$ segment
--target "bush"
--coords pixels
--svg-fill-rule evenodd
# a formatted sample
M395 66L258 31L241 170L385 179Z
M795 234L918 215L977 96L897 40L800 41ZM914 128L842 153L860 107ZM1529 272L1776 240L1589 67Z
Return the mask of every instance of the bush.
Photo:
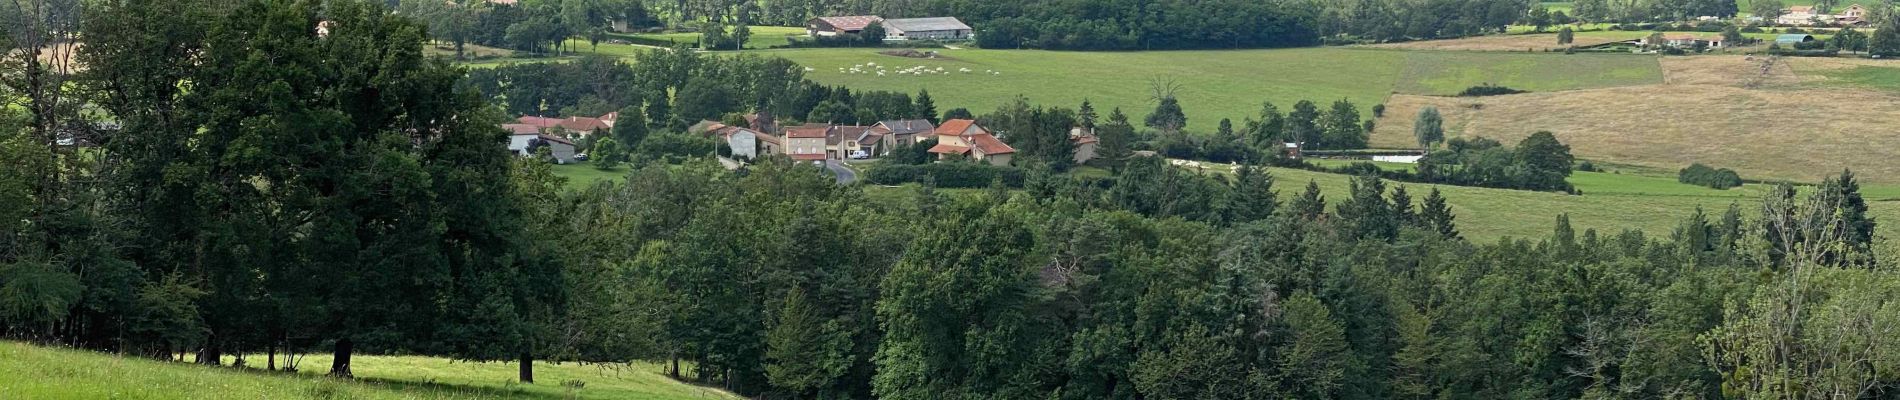
M1458 94L1461 97L1473 97L1503 95L1525 93L1527 92L1506 87L1487 84L1482 85L1471 87Z
M864 177L870 182L883 185L895 185L922 182L928 177L933 177L937 188L988 188L994 180L1000 178L1007 187L1022 188L1024 173L1019 167L996 166L975 162L941 162L932 164L914 165L881 164L874 166L865 172Z
M1590 161L1582 161L1574 168L1578 171L1589 172L1604 172L1596 166Z
M1735 171L1726 168L1718 169L1697 163L1679 171L1679 182L1724 190L1744 185L1743 181Z

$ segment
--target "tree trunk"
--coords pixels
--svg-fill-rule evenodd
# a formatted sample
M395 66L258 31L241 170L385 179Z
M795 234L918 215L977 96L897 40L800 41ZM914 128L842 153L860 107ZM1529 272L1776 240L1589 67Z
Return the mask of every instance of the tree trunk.
M214 334L207 342L199 354L198 362L205 365L222 366L221 359L222 355L217 338Z
M267 345L267 371L276 371L276 350L277 348L275 344Z
M351 370L351 356L353 349L353 341L346 337L337 341L334 348L334 352L333 361L329 375L334 377L345 378L352 378L353 374Z
M521 383L530 384L534 383L533 372L533 359L531 350L529 351L524 351L520 354L519 365L519 380Z
M671 359L671 367L669 371L669 375L676 381L680 379L680 368L679 357L677 353L673 353Z

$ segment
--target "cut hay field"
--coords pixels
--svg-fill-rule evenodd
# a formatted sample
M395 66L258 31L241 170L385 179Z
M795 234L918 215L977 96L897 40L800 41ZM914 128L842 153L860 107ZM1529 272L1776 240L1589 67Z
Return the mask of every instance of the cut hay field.
M941 111L962 106L980 114L995 108L1017 95L1027 96L1032 103L1075 107L1088 98L1103 112L1119 106L1133 118L1139 119L1152 108L1148 89L1151 78L1173 79L1184 86L1178 96L1189 117L1189 130L1210 131L1221 118L1241 119L1257 114L1261 101L1271 101L1284 110L1300 99L1324 103L1343 98L1353 100L1364 114L1392 93L1444 93L1487 82L1543 90L1593 88L1656 83L1661 77L1653 57L1613 55L1571 56L1541 53L1426 52L1334 47L1297 49L1141 52L1065 52L1018 50L939 50L944 59L918 59L884 55L870 49L807 49L748 52L783 57L814 69L806 75L815 81L863 90L930 91ZM838 70L872 62L895 68L917 66L955 71L966 68L974 72L942 75L854 74Z
M1763 75L1760 61L1738 56L1663 57L1664 84L1470 98L1394 95L1371 138L1374 146L1415 147L1411 132L1414 115L1426 105L1437 107L1445 116L1447 131L1453 136L1483 136L1511 142L1540 130L1552 131L1581 158L1671 170L1696 162L1734 169L1750 179L1789 179L1813 183L1844 168L1852 168L1869 182L1900 183L1900 164L1892 161L1900 144L1900 89L1900 63L1865 60L1793 58L1776 64Z
M522 385L511 383L515 372L514 364L451 363L447 359L419 357L356 356L355 371L361 380L343 381L320 377L330 361L314 354L303 361L305 371L300 375L164 362L84 351L47 348L0 340L0 399L449 399L645 399L668 400L735 399L739 397L721 391L682 384L661 376L657 365L639 364L618 371L574 364L536 364L538 384ZM571 389L561 384L572 380L583 384Z

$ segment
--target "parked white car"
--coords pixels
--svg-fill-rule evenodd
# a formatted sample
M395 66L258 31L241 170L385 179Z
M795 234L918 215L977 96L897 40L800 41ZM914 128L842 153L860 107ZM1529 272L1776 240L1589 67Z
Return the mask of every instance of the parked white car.
M851 156L852 159L857 159L861 160L871 158L868 152L861 150L859 150L852 153Z

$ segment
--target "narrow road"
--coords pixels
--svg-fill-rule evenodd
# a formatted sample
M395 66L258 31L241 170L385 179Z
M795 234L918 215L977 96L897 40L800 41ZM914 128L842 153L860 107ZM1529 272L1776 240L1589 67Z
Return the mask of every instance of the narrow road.
M845 165L844 161L836 160L826 160L826 167L832 171L839 185L847 185L857 181L857 172Z

